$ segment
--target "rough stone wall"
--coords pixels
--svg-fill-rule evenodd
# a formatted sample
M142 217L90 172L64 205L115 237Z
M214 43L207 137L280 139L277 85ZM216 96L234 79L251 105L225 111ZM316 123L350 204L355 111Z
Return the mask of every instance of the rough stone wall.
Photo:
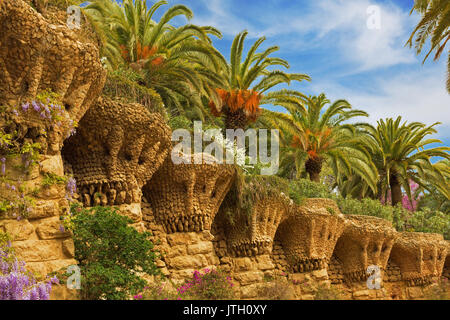
M304 272L324 269L329 261L336 243L344 230L344 219L336 205L333 201L326 199L307 199L301 207L296 207L291 215L280 226L278 230L282 244L288 260L291 266L291 271L298 272ZM324 207L331 208L332 214Z
M377 265L381 270L385 270L391 249L394 243L397 233L390 222L380 218L368 216L347 215L345 229L342 235L337 242L334 254L341 261L344 272L344 280L347 282L353 282L366 281L367 277L366 269L371 265Z
M20 157L8 158L6 162L6 174L8 182L0 182L0 200L21 201L25 197L32 197L35 202L34 206L24 207L11 210L4 216L0 216L0 230L9 234L12 238L12 245L18 258L25 261L28 270L43 276L66 266L76 264L74 257L74 246L69 234L61 229L60 215L67 210L68 203L65 198L66 192L65 185L58 184L46 187L41 187L44 173L52 173L62 175L63 171L62 159L60 155L54 156L42 156L40 165L36 165L27 173L16 166L21 163Z
M221 165L216 163L213 156L205 154L195 154L189 157L189 163L174 164L170 154L162 166L155 174L149 183L144 187L143 191L151 206L153 214L157 222L163 226L166 232L199 232L203 230L210 230L213 221L226 194L229 190L235 173L234 167L230 165Z
M100 98L88 111L80 122L77 133L66 141L62 152L66 163L66 171L73 174L77 182L79 199L85 207L98 206L116 206L125 215L131 218L138 230L144 230L141 208L142 187L152 176L166 158L170 141L170 130L159 115L150 113L145 107L139 104L125 104L105 98Z
M391 256L392 261L396 263L400 268L402 276L402 280L406 282L408 286L426 285L431 284L433 279L441 276L447 252L447 243L443 240L443 236L439 234L431 234L410 232L412 233L400 233L400 234L392 249Z
M33 99L40 90L49 89L61 96L64 104L72 120L78 121L101 92L106 78L106 72L103 68L99 59L98 49L90 43L81 43L75 33L64 25L57 25L49 23L45 18L25 2L21 0L5 0L0 3L0 62L0 102L15 105L21 101Z
M373 217L361 216L334 216L326 208L337 204L313 199L308 210L304 208L296 208L300 214L318 216L327 215L334 218L338 217L338 224L324 229L319 227L334 225L329 223L332 219L326 218L327 223L311 223L304 226L305 230L316 230L313 242L306 242L299 256L313 260L318 253L325 255L324 263L308 268L292 270L292 261L288 257L292 254L290 243L282 239L286 236L281 232L289 229L279 227L268 251L245 251L237 256L229 244L227 225L222 215L217 215L210 231L166 233L162 225L153 217L152 208L147 202L143 208L149 230L154 234L154 239L162 241L158 248L165 254L158 265L168 277L179 283L191 278L194 271L206 268L220 268L233 278L238 299L284 299L311 300L329 292L338 291L341 299L370 300L422 299L429 285L424 283L420 285L412 286L403 280L403 271L389 255L398 235L390 223ZM324 238L319 231L328 230L327 234L336 232L340 227L343 232L336 242L343 241L340 248L331 244L325 251L311 250L311 243L319 244ZM378 265L381 269L382 282L379 290L369 289L366 282L369 275L365 274L365 268L372 264ZM345 248L350 251L348 255L344 255L339 251ZM265 220L254 222L265 225ZM355 248L359 248L358 254L354 254ZM348 230L345 237L344 224ZM350 278L356 272L358 277ZM290 222L288 217L284 223ZM434 270L438 272L438 264Z
M252 211L250 215L244 212L240 212L236 213L232 221L224 217L224 212L220 217L222 221L227 241L228 251L230 255L237 257L253 256L265 254L270 254L272 250L274 238L280 224L288 218L291 213L292 208L291 201L285 196L281 194L263 197L259 199L253 204Z
M66 198L66 185L57 183L44 186L44 177L49 175L64 176L63 163L60 152L63 143L75 123L79 121L91 104L101 93L106 75L99 58L98 50L93 44L81 42L76 33L64 25L52 24L23 0L1 0L0 8L0 106L5 107L7 111L0 114L0 127L4 133L14 134L16 146L21 147L26 143L39 143L41 147L38 163L33 166L27 157L11 154L0 155L5 159L5 173L2 177L0 192L0 200L17 204L0 219L0 229L14 237L12 244L18 256L27 263L27 269L43 276L71 264L76 264L74 258L74 246L69 234L61 228L60 216L68 210L68 202ZM27 104L35 100L38 94L45 90L50 90L58 95L63 106L34 106ZM52 111L57 113L58 119L50 120Z

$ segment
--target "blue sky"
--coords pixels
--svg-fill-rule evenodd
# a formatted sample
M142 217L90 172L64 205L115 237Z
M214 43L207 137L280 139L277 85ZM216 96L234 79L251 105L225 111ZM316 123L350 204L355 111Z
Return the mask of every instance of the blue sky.
M194 17L191 22L200 25L212 25L223 32L223 39L214 40L215 46L228 58L232 40L237 33L245 29L249 31L246 49L259 37L265 35L267 39L263 48L276 44L281 48L275 55L287 59L291 66L289 72L306 73L312 77L312 83L299 83L291 86L307 94L318 94L324 91L331 100L346 99L355 107L367 111L370 115L369 122L374 123L380 118L401 116L407 121L419 121L429 124L439 121L443 123L438 127L439 133L434 136L443 140L445 145L450 145L450 98L445 89L446 65L445 53L438 63L430 59L422 66L423 55L416 57L414 51L404 46L419 19L417 14L409 15L414 0L244 0L168 0L170 4L185 4L194 11ZM380 9L380 29L371 29L367 28L368 8L374 4ZM186 20L181 18L175 23L181 23Z

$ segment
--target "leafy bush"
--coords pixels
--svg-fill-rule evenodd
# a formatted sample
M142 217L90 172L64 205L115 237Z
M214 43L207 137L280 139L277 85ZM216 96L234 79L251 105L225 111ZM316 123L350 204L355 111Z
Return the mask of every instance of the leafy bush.
M149 111L159 113L166 121L168 117L164 104L159 94L152 89L144 86L142 77L139 74L128 68L120 68L109 73L103 90L104 95L117 100L119 96L124 102L139 103L145 106Z
M99 207L88 210L84 209L77 205L73 205L71 209L72 217L66 223L73 226L73 236L75 247L75 257L78 261L82 276L82 282L81 294L83 299L105 299L109 300L122 299L127 299L142 290L146 284L145 280L141 278L140 274L157 275L159 271L154 262L158 255L153 250L153 244L148 239L151 233L140 233L128 225L132 220L119 214L115 209Z
M181 116L176 116L171 118L169 121L169 126L170 126L172 130L183 129L189 130L192 131L193 129L193 122L184 116L180 115Z
M425 208L420 211L415 212L406 220L404 229L407 231L422 232L438 233L443 234L446 239L450 239L450 215L447 215L441 212L432 210L428 208Z
M286 196L286 201L289 201L288 197L289 193L289 186L287 180L281 178L276 176L248 175L244 175L241 169L237 167L237 174L233 184L230 190L224 199L222 207L228 218L230 223L234 224L234 214L244 214L250 217L254 203L260 199L270 196L279 196L283 194Z
M50 296L52 285L59 283L58 279L56 277L48 278L44 281L38 282L32 273L25 271L25 262L18 260L14 255L14 251L11 247L11 243L7 234L0 232L0 300L48 300Z
M226 276L222 270L215 270L205 269L203 273L198 271L194 271L193 278L189 281L187 281L181 286L177 290L182 300L229 300L234 298L233 284L230 277Z
M340 197L336 199L341 212L346 214L359 215L366 215L373 216L385 219L390 221L398 227L402 227L403 220L407 214L406 210L402 208L400 204L395 207L388 205L384 205L378 200L371 199L367 198L360 200L349 198L344 198Z
M300 179L289 182L289 195L294 202L298 204L302 203L303 199L308 198L332 198L333 196L328 190L327 186L322 184L311 181L308 179Z
M216 270L204 269L203 273L199 271L194 271L193 278L189 281L185 281L181 286L177 287L171 280L162 282L161 278L149 286L145 287L143 292L134 296L134 300L229 300L234 298L233 284L230 277L226 276L221 270Z
M291 300L294 294L293 290L285 277L276 277L271 279L266 279L266 283L258 290L258 296L265 300Z

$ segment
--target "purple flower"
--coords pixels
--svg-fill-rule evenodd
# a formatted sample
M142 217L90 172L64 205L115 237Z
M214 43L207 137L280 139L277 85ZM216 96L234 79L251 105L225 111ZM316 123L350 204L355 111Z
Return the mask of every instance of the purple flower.
M4 157L0 159L1 165L1 171L2 175L5 175L6 169L6 160Z
M67 185L66 187L68 194L69 197L72 198L77 189L76 186L76 180L72 177L68 179Z
M33 108L36 112L40 112L40 106L35 102L37 101L33 101L32 104Z
M19 114L17 110L15 109L12 111L14 115L19 116Z
M65 233L65 229L63 225L60 225L59 230L59 231L63 233L64 231Z
M25 113L26 112L29 110L30 106L30 105L27 101L27 103L22 104L22 109Z

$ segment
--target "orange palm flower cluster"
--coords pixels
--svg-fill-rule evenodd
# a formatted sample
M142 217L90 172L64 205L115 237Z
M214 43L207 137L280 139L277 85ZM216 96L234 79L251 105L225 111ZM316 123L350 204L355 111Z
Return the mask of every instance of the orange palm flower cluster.
M151 65L155 67L160 65L164 62L164 58L160 56L155 58L151 61Z
M157 52L157 46L152 46L150 49L150 46L143 46L138 41L136 50L137 54L137 60L143 60L147 59L152 56Z
M294 135L291 143L292 147L296 148L300 148L304 150L309 154L309 158L316 159L320 157L319 154L326 150L331 144L330 136L332 132L331 128L327 127L320 131L314 132L307 128L300 136Z
M147 46L143 46L138 42L136 45L136 61L143 60L147 59L152 56L157 52L157 46L151 46L153 47ZM122 44L120 47L121 55L126 62L131 62L130 53L126 46Z
M247 116L252 120L256 120L260 113L260 103L262 96L259 92L252 90L246 90L238 89L227 91L227 90L218 88L216 91L218 94L223 105L226 105L229 109L231 113L234 113L240 109L243 109ZM218 108L212 100L209 105L214 116L221 116L221 108Z

